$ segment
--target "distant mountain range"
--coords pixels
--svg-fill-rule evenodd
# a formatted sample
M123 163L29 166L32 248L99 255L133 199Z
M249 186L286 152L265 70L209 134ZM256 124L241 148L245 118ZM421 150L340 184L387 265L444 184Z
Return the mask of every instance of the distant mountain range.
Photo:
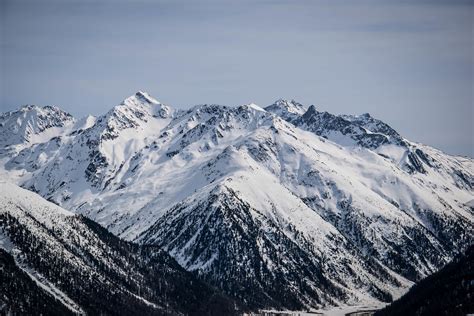
M101 116L76 119L56 107L27 106L0 115L0 173L5 180L20 186L79 216L57 216L44 231L44 238L53 233L56 226L75 225L99 242L102 235L114 241L106 260L127 260L110 253L125 252L126 259L138 255L133 271L144 269L138 276L148 288L145 297L137 293L135 284L127 297L145 310L154 304L160 308L167 304L174 311L186 314L214 304L196 296L187 304L192 310L179 309L178 300L162 301L163 296L148 279L158 278L152 268L163 269L168 264L178 272L183 283L201 284L203 298L217 290L218 306L230 311L264 308L295 310L332 305L389 302L405 293L412 284L436 271L474 242L474 162L472 158L451 156L431 147L407 140L387 124L369 115L334 115L294 101L280 100L264 108L251 104L234 107L218 105L198 105L187 110L177 110L140 91ZM6 250L20 270L39 268L29 262L21 263L12 249L20 248L20 253L37 252L36 248L13 243L15 247ZM7 197L13 204L40 197L10 184L5 184L12 193ZM30 217L31 208L13 214L8 203L0 205L2 217L20 222ZM68 292L46 277L76 304L63 305L89 312L87 301ZM181 286L168 284L179 298L195 293L192 287L181 293ZM59 260L69 260L64 251L50 249L49 256L56 252ZM125 278L117 281L121 289L128 289L131 281ZM2 225L6 240L13 239L3 220ZM126 241L115 239L94 222ZM88 250L85 261L94 259L95 252Z

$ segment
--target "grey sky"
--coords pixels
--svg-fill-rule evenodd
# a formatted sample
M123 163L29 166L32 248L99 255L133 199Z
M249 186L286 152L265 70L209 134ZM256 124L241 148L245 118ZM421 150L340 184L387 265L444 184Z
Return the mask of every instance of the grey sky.
M367 1L312 1L308 0L284 1L119 1L18 1L0 0L1 42L0 111L11 110L23 104L58 105L78 117L88 114L101 114L137 90L146 90L160 101L181 108L201 103L216 103L233 105L254 102L265 107L279 97L293 99L335 113L357 114L368 112L390 124L407 138L434 146L450 153L474 156L473 131L474 84L473 79L473 30L474 10L473 1Z

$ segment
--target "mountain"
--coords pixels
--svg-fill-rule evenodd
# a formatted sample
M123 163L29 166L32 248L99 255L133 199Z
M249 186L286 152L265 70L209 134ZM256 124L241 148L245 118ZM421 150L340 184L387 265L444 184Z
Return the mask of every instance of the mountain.
M29 277L27 273L17 266L12 255L0 247L0 268L1 270L0 279L2 286L0 301L0 311L4 314L13 313L22 314L32 314L36 313L44 315L69 315L73 314L73 310L69 309L53 296L42 289L33 279Z
M376 316L395 315L465 315L474 313L474 246L470 246L465 253L455 257L455 259L440 270L424 279L410 289L410 291L399 299L375 314Z
M279 99L272 104L264 108L266 111L271 112L282 118L287 121L292 122L296 121L300 116L307 112L308 108L305 106L299 103L294 100L288 101L290 100Z
M233 107L208 104L195 106L185 111L172 109L143 92L138 92L83 128L77 128L41 143L36 143L5 156L1 173L18 184L71 211L96 221L121 238L141 244L158 246L172 256L185 269L251 308L298 309L328 305L388 302L400 296L415 282L438 270L474 241L474 211L472 207L474 179L474 162L471 158L451 156L431 147L409 141L385 123L368 115L333 115L293 101L279 100L265 108L252 104Z
M12 111L4 113L0 115L0 155L6 151L11 150L14 146L45 142L51 138L64 132L65 128L74 124L75 120L71 115L54 106L49 106L41 107L34 105L25 105L17 111Z
M106 231L103 227L82 216L71 213L45 200L36 194L8 183L0 182L0 260L2 288L0 292L0 311L15 314L35 314L62 315L73 314L130 315L136 313L147 315L209 315L236 314L234 303L200 281L180 267L170 256L155 246L141 246L124 241Z

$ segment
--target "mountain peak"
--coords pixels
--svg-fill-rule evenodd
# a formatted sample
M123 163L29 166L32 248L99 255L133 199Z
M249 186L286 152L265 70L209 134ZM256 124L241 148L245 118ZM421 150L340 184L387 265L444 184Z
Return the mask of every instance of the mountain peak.
M172 115L173 111L170 107L160 102L154 98L146 92L140 90L133 95L123 100L119 105L114 107L111 112L113 114L121 113L130 116L131 113L141 119L146 117L147 114L154 117L167 118Z
M292 113L295 113L302 114L305 112L306 108L305 106L298 102L293 99L291 100L284 99L280 98L274 102L275 103L271 105L268 107L272 107L272 106L286 109L287 110Z
M19 111L24 112L31 111L31 110L39 108L39 106L31 104L26 104L22 106L21 106L19 110Z
M142 131L149 128L150 133L156 130L157 126L161 126L174 115L174 110L170 107L156 100L147 93L142 91L139 91L125 99L119 104L115 106L105 114L97 118L89 118L84 121L84 127L90 127L95 126L94 130L96 134L100 136L102 140L109 140L117 138L120 134L122 130L134 128Z
M283 118L284 119L291 122L301 115L303 115L306 111L306 106L299 103L294 100L278 99L273 104L266 107L265 106L265 110Z
M41 106L34 104L27 104L23 105L17 110L11 112L26 112L35 110L36 111L43 111L58 112L62 112L68 114L58 107L53 105L49 105Z
M156 100L156 99L152 97L146 92L139 90L141 91L136 92L135 97L139 98L139 99L150 103L154 103L156 104L160 103L160 102Z
M318 111L317 111L315 106L314 105L310 105L306 112L302 115L302 118L305 120L310 118L314 115L318 114Z
M250 103L245 105L243 105L249 108L250 109L257 110L255 111L265 112L265 109L264 109L256 104L254 103Z
M146 92L139 90L133 95L123 100L122 105L133 106L137 104L137 103L154 104L161 104L161 103Z
M0 115L0 125L2 128L0 135L0 147L5 147L29 142L33 140L33 135L37 135L53 128L61 128L73 123L75 120L72 115L55 106L51 106L24 105L20 109ZM55 133L49 133L46 137L55 136Z

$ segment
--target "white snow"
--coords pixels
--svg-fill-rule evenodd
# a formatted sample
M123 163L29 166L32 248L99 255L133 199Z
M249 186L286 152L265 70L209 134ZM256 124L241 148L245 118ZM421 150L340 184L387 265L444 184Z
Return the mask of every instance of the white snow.
M363 305L359 305L343 306L332 307L321 309L312 309L308 311L289 311L267 310L263 310L259 313L265 312L272 313L277 315L286 316L312 316L316 315L325 316L345 316L352 313L361 312L367 311L367 312L379 310L385 306L385 304L367 304ZM248 315L259 315L258 313L252 314L252 313Z
M53 284L50 282L43 276L36 271L32 269L25 265L19 264L20 260L17 259L16 261L19 266L22 270L26 272L31 279L40 287L52 296L58 300L65 306L75 313L81 315L86 315L86 313L82 310L80 306L67 296L64 292L59 289Z

